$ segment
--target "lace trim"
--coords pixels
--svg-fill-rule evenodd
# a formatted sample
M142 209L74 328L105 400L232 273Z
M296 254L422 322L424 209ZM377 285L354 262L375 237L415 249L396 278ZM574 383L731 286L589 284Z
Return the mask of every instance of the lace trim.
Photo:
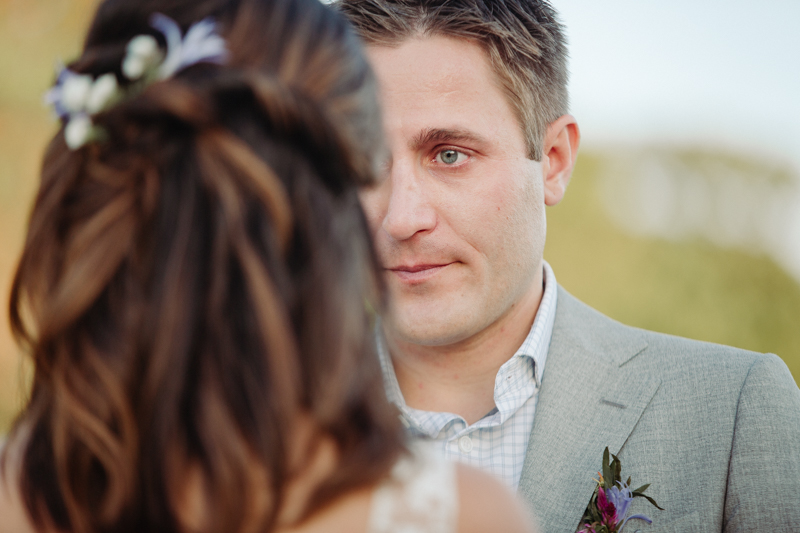
M454 465L438 456L433 447L423 442L412 444L411 455L398 462L393 469L389 478L374 491L368 533L455 533L458 508L458 498Z

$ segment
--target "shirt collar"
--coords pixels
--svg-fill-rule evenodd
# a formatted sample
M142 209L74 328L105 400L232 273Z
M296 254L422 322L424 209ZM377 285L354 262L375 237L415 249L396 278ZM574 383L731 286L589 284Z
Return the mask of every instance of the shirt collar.
M513 357L530 357L535 363L535 378L537 387L541 385L546 360L552 335L556 313L557 295L557 284L553 270L547 262L543 261L544 292L533 324L528 335Z
M555 319L557 300L557 283L553 270L547 262L543 260L543 276L544 292L532 326L527 336L520 347L508 362L502 366L508 365L511 360L518 357L528 357L533 361L537 388L541 383ZM382 332L380 318L376 323L375 330L377 350L388 400L399 408L404 415L408 416L411 411L418 411L407 406L399 386L385 339Z

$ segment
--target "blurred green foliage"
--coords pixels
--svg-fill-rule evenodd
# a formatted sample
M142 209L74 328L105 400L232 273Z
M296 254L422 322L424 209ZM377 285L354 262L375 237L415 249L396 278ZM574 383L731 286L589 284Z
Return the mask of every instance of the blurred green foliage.
M630 236L618 229L612 222L599 198L598 183L605 160L613 155L584 151L579 156L577 166L562 204L548 209L548 232L545 257L553 267L558 281L575 296L609 316L627 324L656 331L763 352L771 352L781 356L791 370L796 381L800 380L800 285L768 257L749 255L739 251L719 249L706 242L675 242Z

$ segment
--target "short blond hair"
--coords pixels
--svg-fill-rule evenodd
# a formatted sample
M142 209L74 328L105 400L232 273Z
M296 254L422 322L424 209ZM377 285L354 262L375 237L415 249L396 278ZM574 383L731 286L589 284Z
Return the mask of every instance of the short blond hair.
M548 125L568 111L568 91L567 49L563 26L559 21L555 11L546 0L337 0L334 5L349 19L362 39L368 44L394 46L411 37L438 35L475 41L486 51L492 67L520 123L527 145L528 157L538 161L543 158L543 140Z

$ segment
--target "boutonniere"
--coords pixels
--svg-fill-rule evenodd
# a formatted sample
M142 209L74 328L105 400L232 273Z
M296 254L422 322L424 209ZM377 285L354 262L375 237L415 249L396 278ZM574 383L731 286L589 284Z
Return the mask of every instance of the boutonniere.
M617 456L610 454L606 446L603 456L602 472L598 473L597 487L581 520L581 525L578 533L620 533L630 519L639 519L651 524L652 520L646 516L640 514L628 516L628 509L634 498L641 497L646 499L659 510L664 510L651 497L644 494L650 484L646 484L636 489L630 490L630 477L623 483L621 476L621 464Z

